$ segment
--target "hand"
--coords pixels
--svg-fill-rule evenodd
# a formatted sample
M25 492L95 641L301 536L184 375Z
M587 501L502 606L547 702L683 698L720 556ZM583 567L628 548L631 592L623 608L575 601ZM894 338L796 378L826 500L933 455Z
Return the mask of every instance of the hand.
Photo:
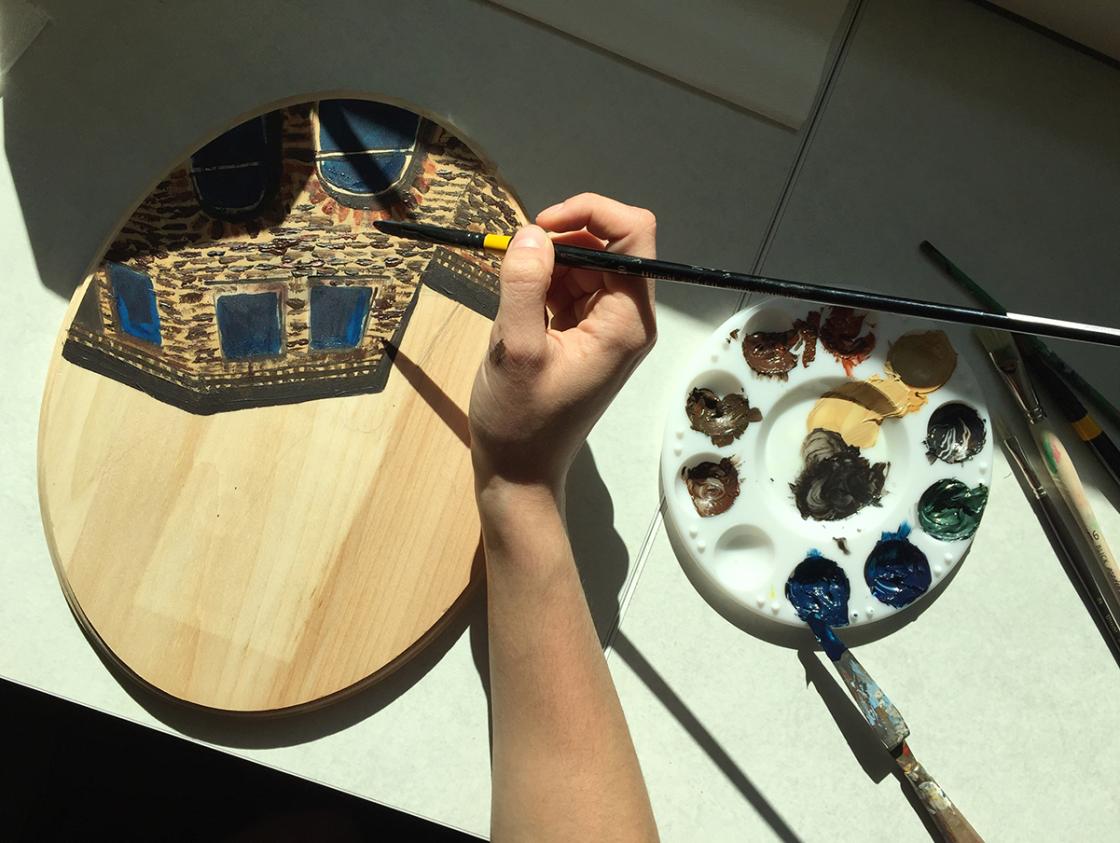
M511 241L500 271L500 307L492 329L489 351L476 376L469 412L476 487L480 494L501 483L539 486L559 496L571 461L597 420L656 339L653 281L554 265L554 248L543 227L557 233L555 242L654 258L656 222L651 212L586 192L539 213L537 225L522 228Z

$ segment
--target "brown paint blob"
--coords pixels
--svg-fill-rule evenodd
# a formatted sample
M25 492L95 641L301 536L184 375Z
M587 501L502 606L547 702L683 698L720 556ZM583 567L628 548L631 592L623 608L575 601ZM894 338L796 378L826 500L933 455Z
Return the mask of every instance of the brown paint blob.
M800 334L796 329L780 332L757 332L745 335L743 342L743 352L748 365L758 374L769 377L778 377L783 380L788 380L788 373L796 366L797 357L792 350L800 340Z
M939 330L906 333L891 345L887 358L887 370L897 375L902 382L923 393L935 391L948 382L957 365L957 354L945 333Z
M740 491L739 478L736 466L733 460L724 457L719 463L702 462L692 468L684 467L681 473L694 506L701 517L711 517L726 512L738 496Z
M713 444L719 447L729 445L745 431L749 423L762 421L762 415L760 409L751 407L746 396L740 393L730 393L721 398L714 391L704 388L693 389L686 400L685 409L692 429L709 436Z
M865 334L860 334L867 314L844 307L832 307L820 328L819 337L826 349L832 353L843 366L846 373L851 376L855 366L867 359L874 349L876 340L874 333L870 330Z
M802 351L802 365L807 366L815 359L816 343L820 319L820 311L811 311L802 319L794 320L792 327L786 331L756 332L745 335L742 344L744 356L749 366L760 375L788 380L788 374L797 364L797 349ZM732 332L732 338L738 335L737 330Z

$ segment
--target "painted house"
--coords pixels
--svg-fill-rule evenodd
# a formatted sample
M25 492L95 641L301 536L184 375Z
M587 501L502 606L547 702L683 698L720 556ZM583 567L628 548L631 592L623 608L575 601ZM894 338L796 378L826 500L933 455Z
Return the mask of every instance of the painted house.
M204 146L162 180L127 221L91 278L64 344L64 357L198 414L383 389L394 348L399 345L422 283L492 318L497 308L497 268L486 256L390 238L374 229L373 220L405 217L432 224L510 233L524 220L511 197L466 146L443 128L407 110L370 100L333 99L279 109L244 122Z

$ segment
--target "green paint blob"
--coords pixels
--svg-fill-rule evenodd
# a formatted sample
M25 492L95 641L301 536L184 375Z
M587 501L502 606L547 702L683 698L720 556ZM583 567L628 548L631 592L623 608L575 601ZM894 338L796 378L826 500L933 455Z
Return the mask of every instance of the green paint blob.
M959 480L944 479L938 481L925 490L918 503L918 518L923 529L932 536L943 541L953 541L971 538L978 527L988 498L988 488L982 483L971 489Z

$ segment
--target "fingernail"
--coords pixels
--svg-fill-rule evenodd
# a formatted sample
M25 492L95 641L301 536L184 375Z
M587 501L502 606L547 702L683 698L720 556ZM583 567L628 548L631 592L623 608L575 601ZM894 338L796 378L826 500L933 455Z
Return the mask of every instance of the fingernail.
M543 248L547 242L547 238L542 229L535 226L527 226L518 231L510 243L508 249L510 250L520 248Z

